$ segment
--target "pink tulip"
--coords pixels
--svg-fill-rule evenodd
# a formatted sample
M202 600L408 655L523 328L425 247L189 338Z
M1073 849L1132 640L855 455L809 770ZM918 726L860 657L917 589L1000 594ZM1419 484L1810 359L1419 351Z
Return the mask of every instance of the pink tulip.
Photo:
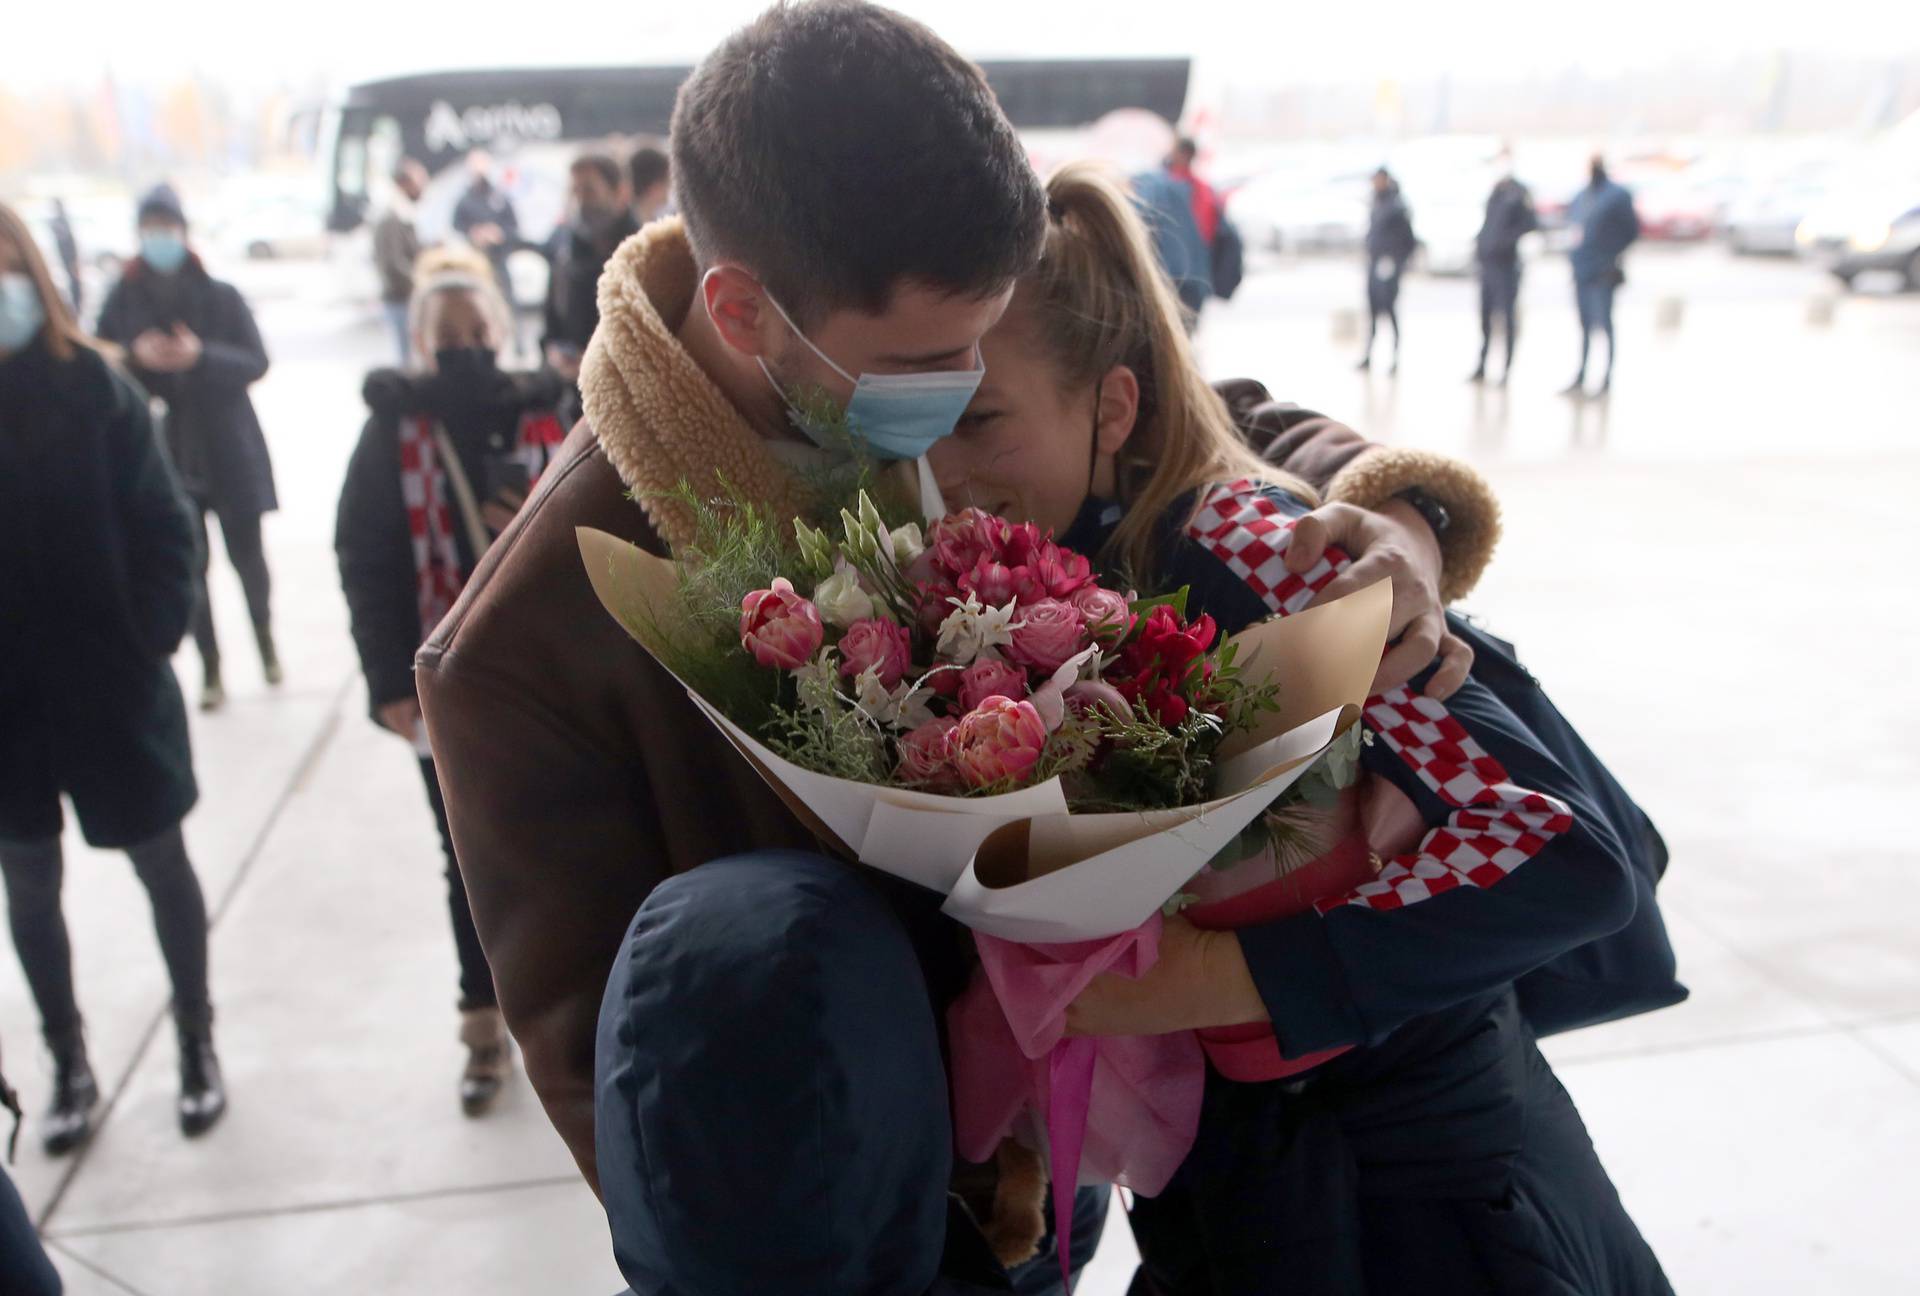
M937 786L954 782L958 776L951 759L951 737L960 722L950 717L940 717L916 728L899 739L899 759L894 776L904 783Z
M951 757L962 781L969 787L982 788L1008 781L1021 782L1032 772L1049 738L1041 716L1031 703L994 695L961 719L951 736Z
M1020 628L1013 630L1006 652L1010 660L1043 674L1050 674L1089 644L1089 638L1081 613L1068 603L1056 599L1046 598L1022 608Z
M811 602L799 595L786 578L775 578L770 589L753 591L743 599L740 626L742 645L764 668L797 669L811 659L824 640L824 629L818 611Z
M906 628L884 619L869 618L855 621L844 633L839 643L842 674L853 678L872 668L882 686L891 689L900 682L911 664L911 638Z
M1028 692L1026 671L1006 660L982 657L960 672L959 701L969 712L982 705L984 699L995 696L1013 699L1024 699Z

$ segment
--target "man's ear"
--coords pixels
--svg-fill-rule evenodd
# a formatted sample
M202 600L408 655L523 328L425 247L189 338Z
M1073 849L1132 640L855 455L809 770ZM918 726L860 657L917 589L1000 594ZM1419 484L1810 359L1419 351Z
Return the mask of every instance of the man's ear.
M1097 395L1096 426L1096 451L1104 455L1117 455L1134 431L1139 409L1139 381L1133 370L1126 365L1116 365L1101 379Z
M777 313L769 308L764 288L752 275L738 266L722 264L711 269L703 279L700 288L705 306L717 332L729 347L748 357L771 357L778 348L777 331L784 327Z

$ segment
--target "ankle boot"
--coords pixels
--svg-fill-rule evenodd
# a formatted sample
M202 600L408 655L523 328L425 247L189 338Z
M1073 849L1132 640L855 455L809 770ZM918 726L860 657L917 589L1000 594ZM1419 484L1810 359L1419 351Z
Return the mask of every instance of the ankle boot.
M184 1136L193 1137L204 1133L221 1119L228 1105L221 1069L212 1044L210 1028L180 1028L178 1035L180 1072L179 1123Z
M218 658L203 662L203 685L198 706L202 712L212 712L220 710L225 704L226 699Z
M270 626L265 623L255 626L255 634L266 682L272 686L279 686L284 680L284 671L278 657Z
M99 1099L98 1086L89 1064L82 1036L77 1028L71 1035L49 1042L55 1065L54 1094L43 1123L42 1143L48 1156L63 1155L76 1147L90 1135Z
M482 1115L489 1109L504 1083L509 1063L509 1041L499 1009L495 1006L463 1009L459 1038L469 1051L460 1083L460 1095L463 1112L470 1117Z

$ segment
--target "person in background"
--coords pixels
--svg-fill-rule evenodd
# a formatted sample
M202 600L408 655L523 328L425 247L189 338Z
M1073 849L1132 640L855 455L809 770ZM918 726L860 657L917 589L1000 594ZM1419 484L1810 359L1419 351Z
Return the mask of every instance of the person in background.
M579 414L576 383L581 358L599 320L597 289L601 272L615 248L640 227L632 212L621 166L608 153L593 151L578 155L570 167L570 192L574 219L555 233L542 348L547 365L567 382L569 395L562 413L569 425Z
M401 369L411 365L410 331L407 317L413 288L412 277L414 264L420 253L415 207L430 178L424 165L414 158L404 158L392 174L393 196L373 230L373 250L376 269L380 277L382 309L394 336Z
M466 159L471 182L456 205L452 221L453 229L486 256L501 290L511 303L511 293L506 267L506 259L520 244L519 217L509 194L494 182L492 158L482 150L473 150Z
M1197 326L1199 315L1213 292L1210 248L1197 217L1197 206L1191 185L1175 173L1171 159L1158 168L1133 177L1131 187L1136 204L1152 236L1157 258L1174 284L1186 318L1189 334Z
M1476 237L1476 260L1479 276L1482 343L1478 364L1469 381L1484 381L1496 320L1505 336L1505 358L1499 382L1503 387L1509 379L1517 336L1517 305L1522 273L1519 251L1520 240L1539 226L1530 191L1515 178L1511 150L1503 149L1496 162L1499 177L1488 197L1483 224Z
M235 287L213 278L189 245L185 213L172 188L162 184L143 197L138 206L140 249L104 302L98 323L99 335L127 350L133 377L166 407L165 431L172 462L195 509L200 542L201 596L192 631L204 666L200 708L212 712L225 704L222 661L206 586L209 552L205 521L209 511L217 516L228 558L240 577L266 681L277 687L285 678L271 630L270 575L261 538L261 516L279 507L268 448L247 389L268 371L268 357L249 307Z
M470 250L427 252L417 269L409 316L419 371L377 370L363 387L370 415L351 459L339 504L334 545L374 721L412 744L440 833L459 968L460 1038L468 1050L459 1085L461 1105L469 1116L484 1114L501 1088L510 1056L491 971L475 931L414 686L412 664L416 649L450 607L486 549L514 515L563 433L554 410L563 388L553 373L509 374L497 369L497 357L511 322L485 259Z
M671 204L670 165L668 155L657 146L647 145L634 150L628 160L629 182L634 220L640 226L670 212Z
M1590 162L1590 183L1574 198L1567 216L1578 238L1570 252L1581 331L1580 367L1575 377L1562 394L1582 399L1586 394L1584 386L1591 339L1595 332L1605 333L1608 348L1607 367L1599 387L1592 394L1597 397L1608 394L1615 360L1616 344L1612 313L1614 293L1626 280L1619 261L1628 247L1638 239L1641 229L1630 191L1610 179L1603 158L1597 155Z
M1373 194L1368 230L1365 241L1369 318L1366 347L1357 368L1363 371L1371 369L1372 352L1379 321L1384 316L1392 328L1394 346L1390 372L1398 373L1401 335L1396 304L1405 267L1417 247L1409 209L1392 174L1383 166L1372 177Z
M65 1154L89 1136L99 1098L74 989L71 946L61 906L63 795L90 846L126 852L147 895L171 984L180 1066L179 1125L189 1137L210 1129L227 1108L225 1090L213 1046L206 905L183 841L180 823L197 799L184 701L169 661L197 605L195 535L190 511L154 434L146 398L76 326L21 218L0 204L0 552L16 558L0 569L0 852L11 932L54 1062L54 1091L41 1133L48 1154Z
M82 285L77 241L63 200L56 197L53 201L53 214L49 224L68 287L68 297L76 320L82 317Z

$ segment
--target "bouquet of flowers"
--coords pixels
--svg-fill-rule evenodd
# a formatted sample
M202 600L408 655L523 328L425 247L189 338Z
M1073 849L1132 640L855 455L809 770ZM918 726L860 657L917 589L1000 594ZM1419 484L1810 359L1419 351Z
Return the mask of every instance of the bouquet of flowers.
M1181 894L1181 886L1216 854L1237 858L1260 849L1241 836L1352 724L1384 639L1388 606L1385 586L1221 642L1212 617L1186 615L1186 591L1148 599L1100 583L1087 560L1039 529L970 509L929 523L891 522L864 489L835 518L837 536L803 519L779 521L747 500L679 497L696 518L695 539L674 562L590 529L578 538L601 601L689 690L695 703L823 838L861 861L940 890L961 922L1011 940L1062 942L1132 930Z

